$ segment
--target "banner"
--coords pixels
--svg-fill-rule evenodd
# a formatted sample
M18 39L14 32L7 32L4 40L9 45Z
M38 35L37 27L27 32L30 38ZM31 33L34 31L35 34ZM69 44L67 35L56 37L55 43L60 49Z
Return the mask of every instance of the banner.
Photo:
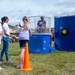
M55 17L55 22L54 35L55 49L61 51L75 51L75 16L67 16L63 17L57 17L59 18Z

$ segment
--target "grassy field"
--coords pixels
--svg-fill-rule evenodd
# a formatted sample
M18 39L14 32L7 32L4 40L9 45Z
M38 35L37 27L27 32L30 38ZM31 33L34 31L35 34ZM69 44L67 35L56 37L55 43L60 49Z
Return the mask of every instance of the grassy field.
M12 43L10 46L9 53L10 59L12 62L11 63L5 62L0 62L0 66L3 68L0 70L0 75L75 75L75 52L55 52L51 54L52 53L46 54L30 54L30 63L32 68L33 68L35 69L29 72L21 71L17 69L16 68L19 56L20 50L18 44L19 43ZM5 57L4 58L5 60Z

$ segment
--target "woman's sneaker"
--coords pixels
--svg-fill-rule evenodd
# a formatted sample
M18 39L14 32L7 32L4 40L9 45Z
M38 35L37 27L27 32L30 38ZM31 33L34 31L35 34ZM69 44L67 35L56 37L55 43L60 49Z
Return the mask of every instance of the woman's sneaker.
M7 60L5 61L11 63L12 61L11 60Z
M0 60L1 61L3 62L5 60L1 59Z

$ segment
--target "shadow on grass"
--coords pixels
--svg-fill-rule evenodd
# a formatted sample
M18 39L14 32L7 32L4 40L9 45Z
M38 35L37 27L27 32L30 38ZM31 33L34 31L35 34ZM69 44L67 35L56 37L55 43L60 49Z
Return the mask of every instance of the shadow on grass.
M2 65L1 66L5 68L6 67L11 67L16 69L16 65L17 67L16 63L8 62L4 62L0 64Z

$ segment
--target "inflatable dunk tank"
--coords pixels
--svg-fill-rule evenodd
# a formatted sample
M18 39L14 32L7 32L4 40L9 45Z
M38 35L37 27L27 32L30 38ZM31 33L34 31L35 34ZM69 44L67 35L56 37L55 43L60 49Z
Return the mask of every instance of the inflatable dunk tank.
M54 39L56 40L54 40L55 44L55 49L60 51L64 50L62 51L75 51L75 16L66 16L64 17L55 17L55 27L54 31L55 35Z
M51 18L49 17L44 17L44 18L46 22L46 28L44 32L45 33L38 33L36 29L37 28L37 24L40 19L41 16L32 16L30 17L29 18L29 25L31 26L32 32L33 33L31 37L30 36L29 47L29 52L32 53L38 53L38 54L42 53L46 54L45 53L53 52L52 51L50 47L50 39L51 35L50 37L51 25Z

